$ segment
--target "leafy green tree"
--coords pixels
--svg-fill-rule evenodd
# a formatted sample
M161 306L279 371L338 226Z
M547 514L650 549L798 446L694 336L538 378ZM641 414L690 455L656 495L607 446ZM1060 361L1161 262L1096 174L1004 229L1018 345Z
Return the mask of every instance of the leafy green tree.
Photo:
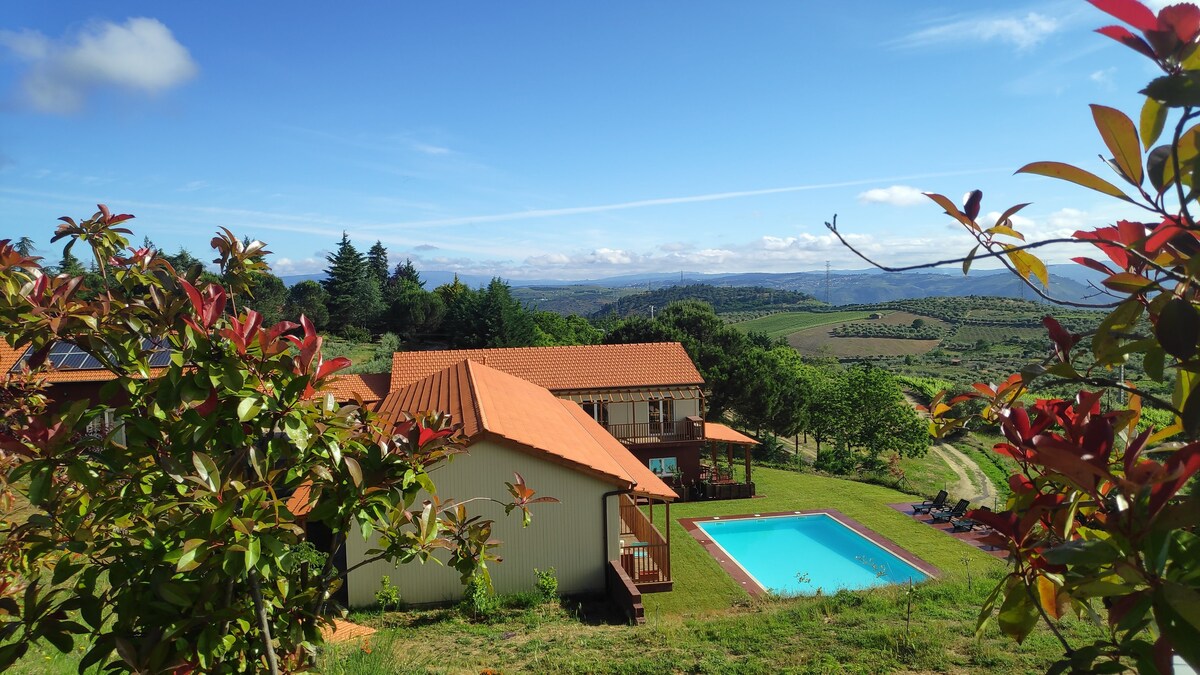
M378 559L421 562L440 549L465 581L486 582L487 562L495 559L490 522L468 515L461 502L438 497L418 504L419 493L437 494L429 472L462 448L455 428L440 413L388 427L362 407L328 405L317 392L323 381L350 363L344 358L325 360L313 323L264 325L260 314L246 307L228 312L230 293L247 294L249 281L264 271L262 243L244 244L226 230L212 240L228 288L213 283L198 289L150 249L126 252L129 215L112 214L103 204L93 217L79 222L65 217L54 239L85 240L108 282L103 302L84 299L79 278L42 276L37 263L0 240L0 316L10 345L31 347L30 370L0 380L0 509L19 497L33 510L27 519L0 518L0 669L8 668L39 640L65 652L82 653L79 669L138 672L293 672L309 669L343 574L334 567L334 554L352 533L376 532L380 540ZM49 406L41 376L50 346L66 341L94 357L114 376L98 397ZM314 550L295 512L311 505L306 521L333 534L325 551ZM517 475L505 512L541 502ZM159 340L172 354L170 365L152 369L144 343ZM89 423L116 418L118 423L100 434L84 433Z
M263 318L263 322L273 325L285 319L285 309L289 296L289 292L285 284L280 278L269 272L264 272L254 277L246 297L243 302L249 306L254 306Z
M369 328L373 326L383 309L380 286L367 264L367 260L353 245L344 232L337 251L327 256L326 279L321 282L329 296L328 312L331 326Z
M653 320L646 317L635 316L618 322L610 329L603 339L603 344L627 344L661 342L682 342L685 336L682 332L657 320Z
M383 325L388 330L393 331L409 342L424 340L438 332L447 311L445 303L438 294L426 291L419 285L407 279L390 281L385 291L386 310Z
M544 311L534 311L532 315L540 337L539 344L546 345L568 345L599 344L604 334L586 319L577 315L563 316L554 312Z
M387 249L383 245L381 241L377 240L368 251L367 256L367 268L381 290L387 285L389 277L389 266Z
M287 320L298 321L300 316L307 316L318 330L322 330L328 325L329 317L328 308L329 296L321 284L313 280L306 280L292 286L288 291L287 300L284 307L284 316Z

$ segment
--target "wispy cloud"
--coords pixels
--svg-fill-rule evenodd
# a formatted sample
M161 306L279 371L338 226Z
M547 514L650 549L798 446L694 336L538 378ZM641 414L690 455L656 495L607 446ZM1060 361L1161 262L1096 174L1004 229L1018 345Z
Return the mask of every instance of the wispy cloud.
M1030 49L1062 27L1060 19L1033 11L1022 14L954 17L907 34L891 43L896 47L911 48L960 43L997 42L1008 44L1020 50Z
M915 187L900 185L894 185L886 188L876 188L860 193L857 198L860 202L867 203L889 204L895 206L912 206L930 203L923 191Z
M19 59L28 63L28 69L21 81L21 94L30 107L42 112L64 114L80 110L89 94L104 87L117 87L155 95L195 77L198 68L188 51L161 22L151 18L131 18L124 23L98 22L89 23L78 33L54 39L34 30L0 31L0 43Z
M722 192L687 196L646 199L607 204L547 209L532 209L505 213L410 221L372 225L365 229L385 229L452 226L547 218L681 204L719 201L769 195L859 186L885 182L997 172L1005 169L990 168L972 170L822 183L750 190Z

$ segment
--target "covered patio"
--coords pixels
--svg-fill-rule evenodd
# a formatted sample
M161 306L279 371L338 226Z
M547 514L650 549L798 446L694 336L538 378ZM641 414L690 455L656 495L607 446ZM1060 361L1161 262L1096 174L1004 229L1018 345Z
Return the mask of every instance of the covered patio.
M752 476L751 451L758 441L723 424L712 422L705 422L705 438L710 454L708 461L701 460L700 480L695 487L695 499L728 499L749 498L755 496L755 487ZM735 462L735 448L741 448L740 462Z

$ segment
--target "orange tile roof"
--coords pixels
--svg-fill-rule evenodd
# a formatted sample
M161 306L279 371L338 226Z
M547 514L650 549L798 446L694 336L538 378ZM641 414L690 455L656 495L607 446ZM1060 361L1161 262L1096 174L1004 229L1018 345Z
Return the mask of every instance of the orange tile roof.
M321 390L332 393L337 401L351 401L356 393L364 402L373 403L382 400L389 392L390 374L347 374L333 377L325 382Z
M676 493L643 465L619 442L572 401L558 399L545 388L485 365L467 360L461 360L404 388L391 392L376 409L386 418L399 418L402 414L436 410L449 412L454 420L461 423L469 445L488 438L509 442L525 452L594 476L623 488L632 488L635 493L662 499L676 499Z
M413 383L466 358L528 381L552 391L585 390L691 385L702 386L704 381L679 342L660 343L476 349L398 352L393 355L391 390L395 390Z
M734 444L749 445L758 445L760 442L733 429L725 425L713 422L705 422L705 440Z

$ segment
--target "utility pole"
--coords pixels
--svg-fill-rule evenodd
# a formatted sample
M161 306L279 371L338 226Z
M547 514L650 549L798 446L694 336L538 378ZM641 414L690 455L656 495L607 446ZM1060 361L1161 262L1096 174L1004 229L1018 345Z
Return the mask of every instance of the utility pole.
M650 307L650 317L652 320L654 319L655 307L652 303L649 307Z
M829 260L827 259L825 267L825 302L829 305L831 294L831 275L830 273L831 269Z

